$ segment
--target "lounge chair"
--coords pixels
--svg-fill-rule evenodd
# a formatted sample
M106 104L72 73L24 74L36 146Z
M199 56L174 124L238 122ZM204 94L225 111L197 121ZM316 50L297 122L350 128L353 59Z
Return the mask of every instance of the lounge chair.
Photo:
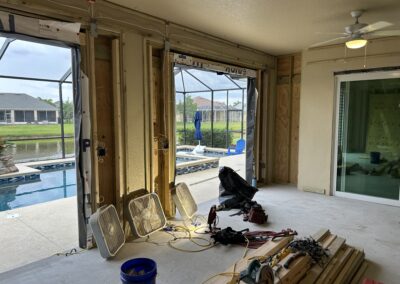
M230 145L227 150L228 150L227 155L235 155L242 154L245 148L245 141L244 139L241 139L237 140L234 150ZM232 151L233 150L235 151Z

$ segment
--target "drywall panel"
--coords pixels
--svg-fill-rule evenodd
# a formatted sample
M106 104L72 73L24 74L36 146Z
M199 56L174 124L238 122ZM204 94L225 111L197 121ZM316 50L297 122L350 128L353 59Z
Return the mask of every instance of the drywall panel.
M143 37L140 35L132 33L125 33L123 39L123 63L125 83L125 110L126 118L125 123L126 139L125 143L126 147L127 161L126 160L127 168L126 176L127 178L127 188L129 193L145 187L145 161L144 114L144 86L143 82L144 68L143 64L144 62Z
M364 69L364 49L356 50L348 50L347 54L347 58L344 59L344 49L343 45L334 46L304 51L302 55L302 76L300 106L299 161L298 188L314 191L320 191L324 190L326 194L330 194L331 182L331 173L333 142L334 137L333 133L335 86L334 72L360 69ZM379 40L372 40L368 45L366 65L367 68L373 68L395 66L400 66L400 38L387 38Z

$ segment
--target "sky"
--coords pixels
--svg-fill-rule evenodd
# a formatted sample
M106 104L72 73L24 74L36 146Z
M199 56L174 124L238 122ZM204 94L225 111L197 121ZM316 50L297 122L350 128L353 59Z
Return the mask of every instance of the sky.
M220 89L231 88L237 88L237 86L233 83L224 75L218 75L217 73L193 69L189 69L188 72L179 73L175 75L175 87L176 91L183 91L182 74L186 92L195 91L208 91L207 87L203 85L190 75L191 74L196 77L210 88L214 90ZM229 105L237 101L242 101L242 90L234 90L229 92ZM217 101L222 102L226 104L226 91L219 91L214 93L214 100ZM206 93L194 93L190 94L192 97L201 96L207 99L211 99L211 91ZM247 84L247 80L235 80L240 86L245 88ZM180 100L182 95L177 94L177 102ZM245 96L246 98L246 91Z
M44 79L60 79L71 66L71 50L67 48L58 47L42 44L19 40L15 40L9 46L0 62L0 75L24 77L32 77ZM58 83L8 79L0 78L0 92L4 92L25 93L34 97L40 97L44 99L51 99L54 101L59 101L59 90ZM72 84L65 83L63 86L63 100L72 100ZM6 38L0 37L0 48Z
M3 57L0 61L0 75L24 77L31 77L56 80L60 79L71 66L71 49L19 40L15 40L9 46ZM6 92L25 93L34 97L40 97L44 99L51 99L54 101L59 101L59 94L58 83L31 81L0 78L0 92ZM190 69L189 72L213 89L235 88L237 87L227 78L223 75L218 75L214 72L208 72L194 69ZM183 72L186 91L204 90L208 89L187 73ZM63 100L72 100L72 84L65 83L63 86ZM229 91L229 104L242 100L242 91ZM214 92L214 100L226 103L226 92ZM175 76L176 80L176 91L183 91L182 83L182 79L179 74ZM198 93L191 96L202 96L206 98L211 98L211 93ZM246 80L235 81L243 87L246 87ZM0 48L6 39L0 36Z

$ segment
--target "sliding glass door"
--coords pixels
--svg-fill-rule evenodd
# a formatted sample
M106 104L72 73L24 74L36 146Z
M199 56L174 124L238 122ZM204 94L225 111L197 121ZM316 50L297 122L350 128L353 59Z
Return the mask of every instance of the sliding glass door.
M400 185L400 70L387 72L375 72L359 74L337 75L337 88L336 139L334 173L333 172L336 195L395 205L400 205L399 199Z

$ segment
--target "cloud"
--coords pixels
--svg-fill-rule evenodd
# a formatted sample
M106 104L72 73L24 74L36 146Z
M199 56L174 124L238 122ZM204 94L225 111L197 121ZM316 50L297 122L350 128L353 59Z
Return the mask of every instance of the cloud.
M19 40L15 40L10 44L1 61L0 62L0 74L5 75L40 78L43 79L60 79L71 66L72 63L71 52L70 48L65 48L36 43Z
M8 76L25 77L59 80L71 66L72 62L70 49L20 40L16 40L10 44L0 63L0 74ZM0 92L25 93L34 97L40 97L44 99L51 99L54 101L59 101L59 87L58 83L36 81L32 80L21 80L0 78ZM68 99L72 100L72 84L64 83L62 90L64 100ZM4 38L0 38L0 45L4 42Z

